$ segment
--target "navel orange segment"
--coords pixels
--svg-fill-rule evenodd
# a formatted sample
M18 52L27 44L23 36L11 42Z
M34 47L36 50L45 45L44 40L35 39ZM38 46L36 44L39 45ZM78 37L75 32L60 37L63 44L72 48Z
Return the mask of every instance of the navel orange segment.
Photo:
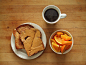
M60 44L62 44L62 39L59 37L54 36L55 41Z
M65 45L71 45L72 43L72 41L62 41L62 44Z
M61 38L67 41L71 40L71 37L66 35L61 35Z
M64 41L66 40L59 38L61 37L57 37L55 36L54 38L58 45L62 45L60 46L67 45L71 45L72 43L72 41Z
M61 48L61 54L62 52L62 55L65 50L66 45L63 45Z
M66 45L66 49L64 50L68 50L71 46L72 45Z
M63 32L57 32L58 37L59 36L63 35Z
M53 51L60 52L60 48L59 45L58 45L54 42L52 42L52 48L55 50Z
M55 40L53 39L49 39L53 42L55 42Z
M51 39L51 42L55 42L56 44L60 45L58 42L57 43L55 39Z

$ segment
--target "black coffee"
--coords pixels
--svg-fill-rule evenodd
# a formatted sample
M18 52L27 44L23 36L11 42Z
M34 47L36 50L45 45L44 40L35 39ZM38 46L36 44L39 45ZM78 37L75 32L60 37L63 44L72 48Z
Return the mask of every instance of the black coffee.
M59 16L58 12L54 9L51 8L51 9L46 10L44 14L45 19L50 22L56 21L57 20Z

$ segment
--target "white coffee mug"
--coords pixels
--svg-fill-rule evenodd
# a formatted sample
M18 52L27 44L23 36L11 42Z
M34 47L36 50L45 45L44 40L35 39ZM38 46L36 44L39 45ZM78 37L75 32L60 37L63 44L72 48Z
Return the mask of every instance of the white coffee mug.
M64 18L68 15L64 14L61 14L61 12L59 8L57 6L53 5L49 5L47 6L43 9L42 16L46 23L53 24L57 23L60 19ZM52 22L49 21L45 19L44 15L46 10L51 9L51 8L56 10L57 11L59 15L57 19L58 20L56 20Z

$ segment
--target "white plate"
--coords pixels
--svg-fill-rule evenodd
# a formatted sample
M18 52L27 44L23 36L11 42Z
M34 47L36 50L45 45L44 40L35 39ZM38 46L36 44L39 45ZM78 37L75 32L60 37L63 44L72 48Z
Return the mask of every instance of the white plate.
M26 52L25 49L21 49L17 50L15 46L15 38L12 32L11 39L11 45L12 49L17 56L23 59L34 59L41 55L43 52L44 51L38 52L37 54L33 54L35 55L29 57ZM26 24L29 24L33 26L34 28L39 29L42 34L42 40L45 48L46 48L46 44L47 40L46 42L46 37L45 33L41 27L36 24L32 23L24 23L20 25Z

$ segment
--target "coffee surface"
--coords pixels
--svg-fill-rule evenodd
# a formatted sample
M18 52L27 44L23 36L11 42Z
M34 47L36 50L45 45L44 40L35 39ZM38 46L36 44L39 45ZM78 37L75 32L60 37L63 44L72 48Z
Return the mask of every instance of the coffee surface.
M54 9L51 8L51 9L46 10L44 14L45 19L50 22L53 22L57 20L59 16L58 12Z

